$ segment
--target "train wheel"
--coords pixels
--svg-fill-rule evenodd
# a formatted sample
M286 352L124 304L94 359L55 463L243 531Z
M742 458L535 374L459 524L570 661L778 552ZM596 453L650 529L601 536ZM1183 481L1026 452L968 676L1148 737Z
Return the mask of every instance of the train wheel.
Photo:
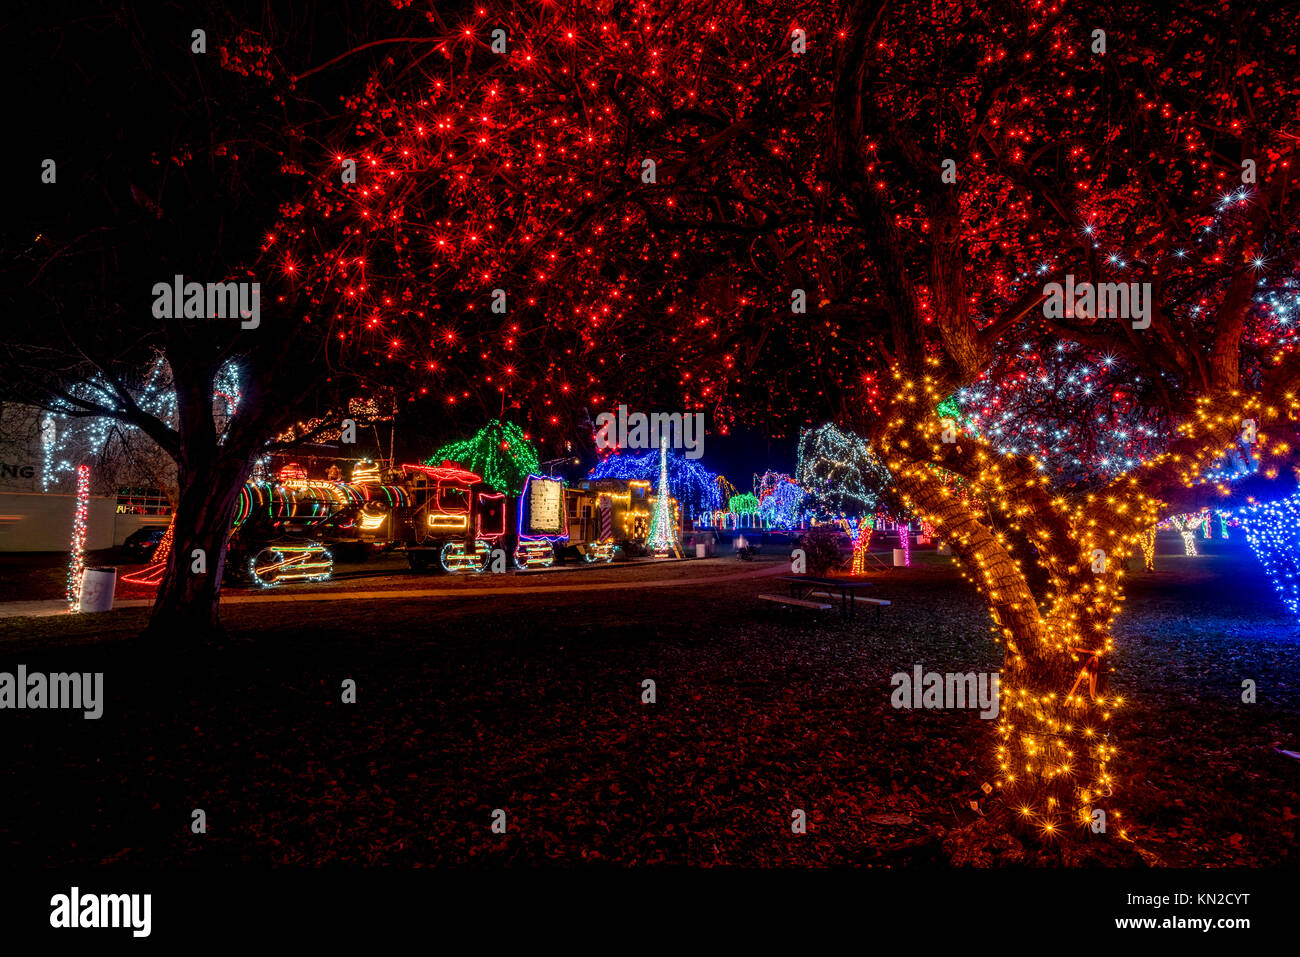
M407 551L408 562L412 570L419 573L427 572L429 566L429 559L423 552L411 551Z
M308 562L315 569L311 571L304 570L303 580L316 582L330 579L333 573L334 561L332 551L321 545L315 547Z
M449 542L444 545L439 554L439 563L444 572L455 574L462 570L459 559L463 551L463 546L459 543Z
M486 542L480 540L474 543L473 551L467 551L462 542L448 542L442 549L440 555L440 563L445 572L452 574L466 571L476 573L480 573L486 570L490 561L490 549Z
M616 546L611 542L603 542L589 545L584 556L586 562L591 563L601 562L608 563L613 561Z
M278 572L284 562L284 556L279 550L268 547L263 549L250 559L247 567L248 577L254 582L265 587L274 586L279 580Z
M261 586L268 587L287 582L316 582L328 579L333 572L333 555L324 545L316 543L264 547L249 561L248 570L250 578Z
M543 541L522 542L515 552L514 558L516 567L520 570L551 567L555 560L555 552L550 542Z

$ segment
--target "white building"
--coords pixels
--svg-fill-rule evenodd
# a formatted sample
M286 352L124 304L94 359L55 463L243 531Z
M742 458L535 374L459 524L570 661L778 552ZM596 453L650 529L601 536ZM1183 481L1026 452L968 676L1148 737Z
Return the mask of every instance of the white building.
M175 465L154 444L135 430L121 428L104 420L55 416L30 406L0 402L0 552L65 551L70 545L75 507L77 466L90 466L90 496L87 518L87 550L97 550L119 545L133 532L147 525L167 525L175 486Z

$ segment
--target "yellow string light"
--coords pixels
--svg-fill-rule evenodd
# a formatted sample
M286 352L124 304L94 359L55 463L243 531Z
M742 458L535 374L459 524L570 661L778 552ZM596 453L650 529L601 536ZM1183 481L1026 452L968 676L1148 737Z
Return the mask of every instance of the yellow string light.
M1174 448L1113 479L1100 491L1071 499L1052 493L1050 478L1037 458L998 453L971 435L943 443L943 421L931 414L943 397L934 378L905 379L895 371L897 386L877 441L905 508L936 531L962 561L962 574L982 591L1005 655L995 756L995 785L1024 820L1050 838L1071 818L1091 825L1093 804L1111 797L1115 782L1109 769L1119 752L1110 739L1109 723L1124 699L1106 694L1104 676L1113 651L1112 626L1123 602L1124 565L1141 548L1148 570L1154 567L1155 526L1171 508L1152 491L1166 486L1169 477L1187 489L1201 484L1212 466L1238 439L1239 422L1252 417L1258 422L1279 418L1281 411L1237 392L1199 399L1190 420L1180 425ZM992 529L993 513L1036 543L1049 583L1042 601L1034 596L1006 537ZM1260 432L1256 451L1281 456L1288 452L1285 442L1273 444ZM965 480L964 494L956 495L944 475L955 473ZM1287 412L1294 417L1298 407L1294 396L1287 396ZM1074 807L1067 816L1061 811L1067 800Z

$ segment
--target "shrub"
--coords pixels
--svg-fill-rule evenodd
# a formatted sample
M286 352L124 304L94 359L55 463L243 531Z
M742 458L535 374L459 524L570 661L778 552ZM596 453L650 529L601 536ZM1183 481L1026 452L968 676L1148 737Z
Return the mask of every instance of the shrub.
M840 558L839 535L837 529L827 525L821 525L810 528L799 540L799 546L804 550L808 569L814 575L823 575L837 564Z

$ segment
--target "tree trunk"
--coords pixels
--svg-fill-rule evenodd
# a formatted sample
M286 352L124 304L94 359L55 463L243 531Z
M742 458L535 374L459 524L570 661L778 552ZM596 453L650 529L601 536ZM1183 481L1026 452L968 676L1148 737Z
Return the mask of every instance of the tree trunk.
M1107 730L1113 704L1107 699L1105 678L1113 600L1095 601L1102 585L1107 596L1117 595L1119 561L1098 575L1080 556L1089 553L1089 543L1077 539L1044 541L1036 556L1027 553L1017 560L990 527L979 505L947 490L923 464L913 469L896 459L891 464L896 484L910 509L934 526L936 534L948 542L985 598L1004 645L995 751L994 790L1012 816L1014 829L1037 840L1110 831L1117 822L1107 802L1111 792L1110 763L1115 753ZM1040 603L1022 563L1043 561L1055 590ZM1037 531L1033 515L1022 517L1027 532Z
M1001 681L997 755L999 789L1008 810L1014 814L1020 829L1049 840L1067 833L1105 833L1118 822L1109 801L1112 791L1111 762L1115 753L1109 730L1111 704L1106 689L1106 653L1108 636L1099 634L1095 649L1081 647L1076 621L1054 616L1044 620L1041 640L1017 633L1007 644Z
M173 542L145 638L154 642L203 642L218 638L224 633L219 618L219 600L233 508L250 471L249 458L231 454L230 450L222 449L208 456L187 451L178 470L180 496L174 519Z

